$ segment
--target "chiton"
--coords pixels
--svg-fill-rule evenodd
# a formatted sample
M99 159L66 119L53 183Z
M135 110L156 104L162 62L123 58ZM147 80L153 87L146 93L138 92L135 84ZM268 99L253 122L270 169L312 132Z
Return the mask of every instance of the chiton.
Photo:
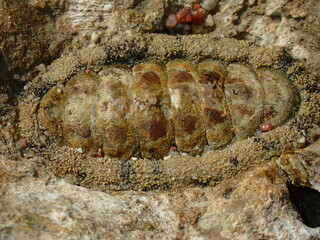
M171 147L176 146L179 151L188 153L192 155L200 155L206 148L213 149L221 149L236 140L240 140L254 135L261 123L268 122L274 127L284 124L293 114L298 103L297 95L294 87L285 75L275 70L268 68L255 69L249 65L234 63L226 65L222 62L214 60L205 60L199 63L195 63L184 60L169 61L166 65L153 61L137 64L132 69L116 66L107 66L98 73L85 71L77 74L73 77L63 86L55 86L47 92L40 103L39 116L42 124L58 139L72 147L82 149L86 152L97 152L100 148L106 156L127 159L133 156L159 159L167 155Z

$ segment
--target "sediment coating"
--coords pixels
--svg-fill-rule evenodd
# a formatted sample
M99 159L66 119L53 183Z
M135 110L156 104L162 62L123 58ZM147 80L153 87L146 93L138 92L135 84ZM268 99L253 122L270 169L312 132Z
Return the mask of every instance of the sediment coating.
M168 80L168 87L171 99L171 118L172 118L175 130L175 141L179 151L188 153L192 155L201 154L206 144L205 130L201 116L200 103L196 82L199 81L199 75L194 66L190 62L184 61L172 61L167 64Z
M133 79L131 71L122 68L106 67L99 74L99 87L97 93L98 99L96 105L96 113L97 113L95 126L96 125L98 129L97 139L100 139L100 147L107 156L127 159L137 153L138 149L138 140L135 134L133 115L132 103L130 89Z
M226 97L232 119L233 126L235 133L237 139L244 139L253 135L256 130L263 121L263 111L264 91L260 82L257 75L251 67L245 65L239 64L230 64L228 67L228 76L225 82L225 89Z
M167 77L165 69L160 64L151 62L137 65L133 68L134 80L132 88L134 103L134 114L135 124L139 135L141 156L144 158L154 158L158 159L164 156L169 152L170 148L174 143L174 132L172 123L169 112L170 105L170 101L167 90Z
M231 142L233 138L234 134L232 128L232 124L231 119L226 101L224 90L224 82L227 76L227 72L226 67L221 64L220 62L216 61L207 60L199 63L198 68L199 75L198 84L198 88L199 96L201 100L201 113L203 122L205 126L206 133L206 137L209 146L213 149L217 149L221 147L225 146Z

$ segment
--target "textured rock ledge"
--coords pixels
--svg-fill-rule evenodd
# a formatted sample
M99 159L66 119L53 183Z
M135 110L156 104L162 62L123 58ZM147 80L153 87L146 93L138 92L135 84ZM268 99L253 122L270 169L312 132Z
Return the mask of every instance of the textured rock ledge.
M265 167L269 172L257 167L252 171L214 187L184 189L168 192L150 191L146 193L138 192L110 192L102 193L70 185L51 176L51 180L43 169L38 168L44 164L40 159L32 158L33 154L23 149L24 143L13 136L14 127L7 125L0 129L0 153L5 155L0 157L0 239L78 239L82 236L87 239L110 238L127 239L129 236L136 239L150 238L159 239L205 239L319 239L319 228L310 228L305 226L289 202L286 181L317 189L317 172L318 166L315 161L308 165L315 156L313 152L291 152L286 155L294 165L284 165L281 171L272 163ZM302 1L300 0L286 1L227 0L218 2L217 11L213 18L216 28L212 35L248 39L262 45L283 47L299 59L305 61L315 77L304 79L309 82L305 89L313 93L311 99L318 101L320 68L319 61L319 0ZM50 60L62 53L89 43L104 42L104 37L94 33L96 29L94 25L92 31L84 29L88 34L71 35L72 30L67 25L57 28L57 19L63 15L63 4L67 2L77 3L75 0L24 0L20 1L0 0L0 6L7 12L0 16L0 39L6 59L11 68L17 68L26 72L39 64L49 64ZM121 41L122 31L129 27L128 36L134 32L161 30L161 24L148 30L140 21L141 15L127 14L119 30L109 24L105 33ZM133 0L125 1L116 1L121 4L126 2L125 11L133 13L137 9ZM150 13L150 22L159 23L158 19L163 18L163 14L155 15L147 7L146 12ZM298 126L302 145L306 138L304 126ZM20 73L19 84L24 84L31 79ZM122 212L110 204L117 203L127 211ZM303 117L306 123L309 121L308 110ZM320 105L311 105L310 109L318 110ZM178 0L182 5L193 0ZM80 43L73 45L68 43L78 39ZM233 53L241 57L241 48ZM81 62L81 55L75 55L75 59ZM276 181L271 180L276 168ZM199 35L199 44L206 48ZM5 97L9 95L7 88L4 89ZM300 161L302 157L308 157L306 162ZM6 114L3 119L14 119ZM296 170L303 175L292 175ZM60 72L61 68L55 74L73 74ZM231 47L225 44L224 51ZM288 173L288 178L279 177ZM169 2L165 0L156 3ZM172 50L178 46L172 45ZM65 63L72 65L72 61ZM137 197L143 200L136 201Z
M280 170L274 162L270 163L226 181L215 187L182 189L178 191L162 192L98 192L75 186L47 175L43 172L38 171L38 177L30 177L32 165L16 166L15 173L11 172L11 180L1 186L0 191L0 216L2 220L0 224L0 239L78 239L80 235L82 239L145 239L317 239L320 233L319 228L310 228L303 224L302 220L290 201L285 178ZM14 162L1 157L1 165L9 167ZM2 180L9 172L2 171L0 175ZM13 175L18 178L22 177L24 181L15 182Z

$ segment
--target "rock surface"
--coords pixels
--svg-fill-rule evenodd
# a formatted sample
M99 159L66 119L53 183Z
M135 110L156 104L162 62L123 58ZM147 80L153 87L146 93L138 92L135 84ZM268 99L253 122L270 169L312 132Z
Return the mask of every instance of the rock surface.
M67 50L80 48L86 45L93 45L107 42L111 39L129 36L139 33L161 32L168 33L165 28L165 18L185 6L197 2L193 0L170 1L166 0L157 1L147 0L138 3L134 1L110 0L106 1L96 0L92 1L60 0L35 0L14 2L6 0L0 0L0 7L4 10L0 18L0 39L2 48L7 61L10 62L10 67L18 71L26 72L38 64L47 63ZM319 56L318 49L320 44L318 31L320 23L319 17L320 5L318 0L302 1L289 1L285 0L277 1L269 0L265 1L251 0L218 1L215 8L207 13L214 18L215 28L209 34L215 37L231 37L239 39L252 41L259 45L285 47L295 58L306 62L319 70L312 56ZM202 0L206 4L213 1Z
M308 83L305 90L311 94L301 100L316 103L308 107L295 126L299 138L295 140L299 147L309 147L284 152L280 158L272 157L249 170L236 175L237 171L232 173L229 179L223 179L217 186L183 187L178 182L181 170L190 169L187 161L171 167L171 174L177 175L177 187L171 190L145 191L96 191L73 185L55 176L44 167L44 159L37 156L37 149L29 149L27 140L20 135L14 106L16 95L23 96L22 91L28 91L29 83L37 73L42 72L43 85L48 84L47 65L61 55L65 55L88 46L95 58L112 60L114 56L107 56L97 49L110 41L121 41L137 35L158 32L168 34L164 28L165 17L188 4L192 5L196 1L188 0L171 1L167 0L121 1L30 0L16 1L0 0L0 45L6 63L1 63L0 74L0 220L0 239L190 239L320 239L320 223L317 217L307 218L320 209L316 203L320 201L319 154L319 132L320 116L315 109L319 109L320 77L319 53L320 41L319 29L320 3L316 0L305 1L237 0L216 1L216 7L210 12L216 27L206 35L216 39L228 37L244 40L246 45L254 44L282 48L305 65L310 76L300 81ZM180 51L180 46L168 44L166 48L156 39L153 47L164 56L172 50ZM37 109L37 98L29 98L32 107L23 113L29 117L30 124L34 120L29 112ZM54 79L61 79L74 73L60 71L67 68L60 67L54 73ZM80 55L64 63L74 70L76 62L83 60ZM143 48L144 41L138 41L126 47L133 49ZM190 172L190 182L193 174L197 176L208 167L200 165L196 172ZM219 49L222 54L231 51L227 43ZM206 51L206 45L201 45L202 36L193 38ZM250 57L269 56L268 51L261 50L260 54ZM303 207L294 200L305 196L309 201L302 199ZM230 56L240 54L242 49L234 49ZM125 59L130 52L126 53L118 58ZM33 135L35 129L29 128L29 135ZM189 49L187 53L193 56L193 49ZM312 113L312 119L308 114L308 108ZM142 171L150 171L142 166ZM138 184L144 180L137 178ZM302 187L303 191L296 191Z
M1 175L2 179L8 174L15 175L19 180L8 182L2 185L0 193L0 216L2 220L0 224L0 239L78 239L80 235L82 239L156 239L310 239L319 237L320 230L307 227L302 221L300 216L291 203L285 179L276 164L271 162L251 171L224 182L213 188L198 188L182 189L178 191L148 192L98 192L75 186L45 174L41 176L31 177L26 170L29 166L15 165L16 173L11 172L7 167L7 173ZM2 157L1 164L8 167L10 163Z

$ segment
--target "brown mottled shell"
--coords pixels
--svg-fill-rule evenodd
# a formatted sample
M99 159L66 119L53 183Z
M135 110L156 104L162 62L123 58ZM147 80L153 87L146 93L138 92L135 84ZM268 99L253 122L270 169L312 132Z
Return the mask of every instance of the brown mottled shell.
M243 139L253 135L259 125L259 124L263 122L263 111L264 91L261 83L255 71L251 67L240 64L230 64L228 67L228 76L225 82L225 90L227 102L231 113L233 126L235 134L238 139Z
M87 152L96 152L100 147L105 155L124 159L134 156L141 156L145 158L161 158L167 154L172 146L177 146L178 150L193 155L201 154L207 145L214 150L227 146L234 139L244 139L253 135L261 123L269 122L274 126L279 126L285 123L292 115L298 100L293 86L285 76L274 70L263 68L256 70L250 66L241 64L231 64L227 67L218 61L206 60L197 64L179 60L168 62L166 66L156 62L149 62L136 65L132 70L111 66L105 68L98 73L79 73L68 81L66 85L59 90L55 87L48 91L42 100L40 105L39 116L42 123L54 136L61 136L72 147L80 147Z

